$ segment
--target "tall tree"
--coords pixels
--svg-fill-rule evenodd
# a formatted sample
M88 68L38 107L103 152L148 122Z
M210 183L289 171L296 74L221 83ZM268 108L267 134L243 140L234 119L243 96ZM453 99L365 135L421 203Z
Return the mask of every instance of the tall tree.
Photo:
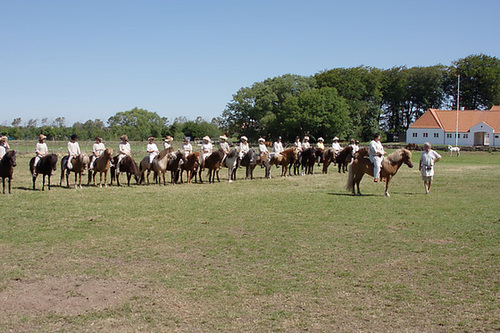
M160 117L157 113L138 108L137 107L131 110L118 113L108 119L108 123L111 131L116 137L122 134L127 134L130 139L135 140L144 140L151 135L157 137L161 135L164 128L168 126L168 119Z

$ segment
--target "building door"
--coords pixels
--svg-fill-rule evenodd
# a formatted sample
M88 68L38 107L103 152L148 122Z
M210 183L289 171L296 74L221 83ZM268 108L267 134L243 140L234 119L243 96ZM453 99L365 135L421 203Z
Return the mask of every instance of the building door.
M483 132L475 132L474 135L474 145L477 146L489 145L489 133Z

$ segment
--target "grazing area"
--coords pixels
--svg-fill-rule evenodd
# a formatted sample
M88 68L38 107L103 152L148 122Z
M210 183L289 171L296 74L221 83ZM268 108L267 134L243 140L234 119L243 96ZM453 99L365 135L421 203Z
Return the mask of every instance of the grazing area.
M391 198L384 197L384 183L375 183L368 175L361 181L363 196L353 196L346 189L347 174L338 173L333 163L328 174L315 167L313 175L281 177L281 168L272 167L272 179L264 179L264 169L257 166L254 171L255 180L245 180L245 169L237 169L237 181L228 182L226 169L222 169L220 183L210 184L204 170L205 184L137 185L133 179L130 186L100 188L85 185L80 189L52 186L50 191L41 191L41 178L34 192L28 164L32 154L32 144L24 150L11 143L18 153L11 194L2 195L2 217L0 221L0 331L27 332L156 332L451 332L500 330L500 153L462 152L460 156L451 156L440 150L443 158L437 165L431 194L426 196L418 167L420 152L413 152L414 169L402 166L391 182ZM146 154L142 143L133 147L134 159L139 162ZM88 144L81 144L82 150L89 152Z

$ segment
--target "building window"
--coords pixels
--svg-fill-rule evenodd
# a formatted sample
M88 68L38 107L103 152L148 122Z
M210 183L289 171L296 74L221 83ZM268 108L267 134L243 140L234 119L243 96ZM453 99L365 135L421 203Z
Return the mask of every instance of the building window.
M428 133L423 133L423 137L426 138L428 137Z
M417 133L413 133L412 135L413 137L417 137L419 135Z
M447 136L447 138L452 138L452 134L450 133L448 133Z
M457 134L455 134L454 137L457 138ZM458 138L460 138L460 134L458 134Z
M434 138L438 138L439 137L439 133L434 133Z
M468 138L468 134L463 134L463 138L465 139Z

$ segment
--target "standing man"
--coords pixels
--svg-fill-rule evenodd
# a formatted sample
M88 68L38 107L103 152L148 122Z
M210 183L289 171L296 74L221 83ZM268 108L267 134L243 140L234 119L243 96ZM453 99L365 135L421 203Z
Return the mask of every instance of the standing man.
M39 138L39 142L36 144L35 151L36 154L34 162L34 166L33 171L34 169L33 177L36 177L36 170L41 158L46 155L47 155L48 151L48 148L45 142L46 136L40 133Z
M116 173L119 174L120 172L120 164L121 160L127 156L131 156L131 147L128 141L128 136L123 134L120 138L121 141L119 145L119 152L117 164L116 169Z
M419 166L419 170L422 174L422 179L424 183L424 187L426 191L426 194L429 194L432 180L433 180L434 170L434 164L438 162L442 157L435 151L431 149L431 144L427 142L424 145L424 150L421 155Z
M380 173L382 165L383 157L386 153L380 141L381 137L380 133L376 133L373 139L369 145L369 157L370 161L374 164L374 182L378 182L380 178Z
M95 139L95 143L93 144L92 151L91 161L90 163L89 170L93 170L96 159L100 157L103 153L105 149L105 146L103 142L102 144L102 138L99 136L98 135Z
M81 153L79 145L78 141L77 143L78 138L76 134L72 134L71 139L68 143L67 147L68 151L68 155L67 168L72 171L73 166L71 162L73 158L77 157Z
M148 138L149 142L147 146L147 151L149 159L149 164L151 164L154 158L159 154L159 150L155 142L154 143L155 138L151 136L151 137Z

